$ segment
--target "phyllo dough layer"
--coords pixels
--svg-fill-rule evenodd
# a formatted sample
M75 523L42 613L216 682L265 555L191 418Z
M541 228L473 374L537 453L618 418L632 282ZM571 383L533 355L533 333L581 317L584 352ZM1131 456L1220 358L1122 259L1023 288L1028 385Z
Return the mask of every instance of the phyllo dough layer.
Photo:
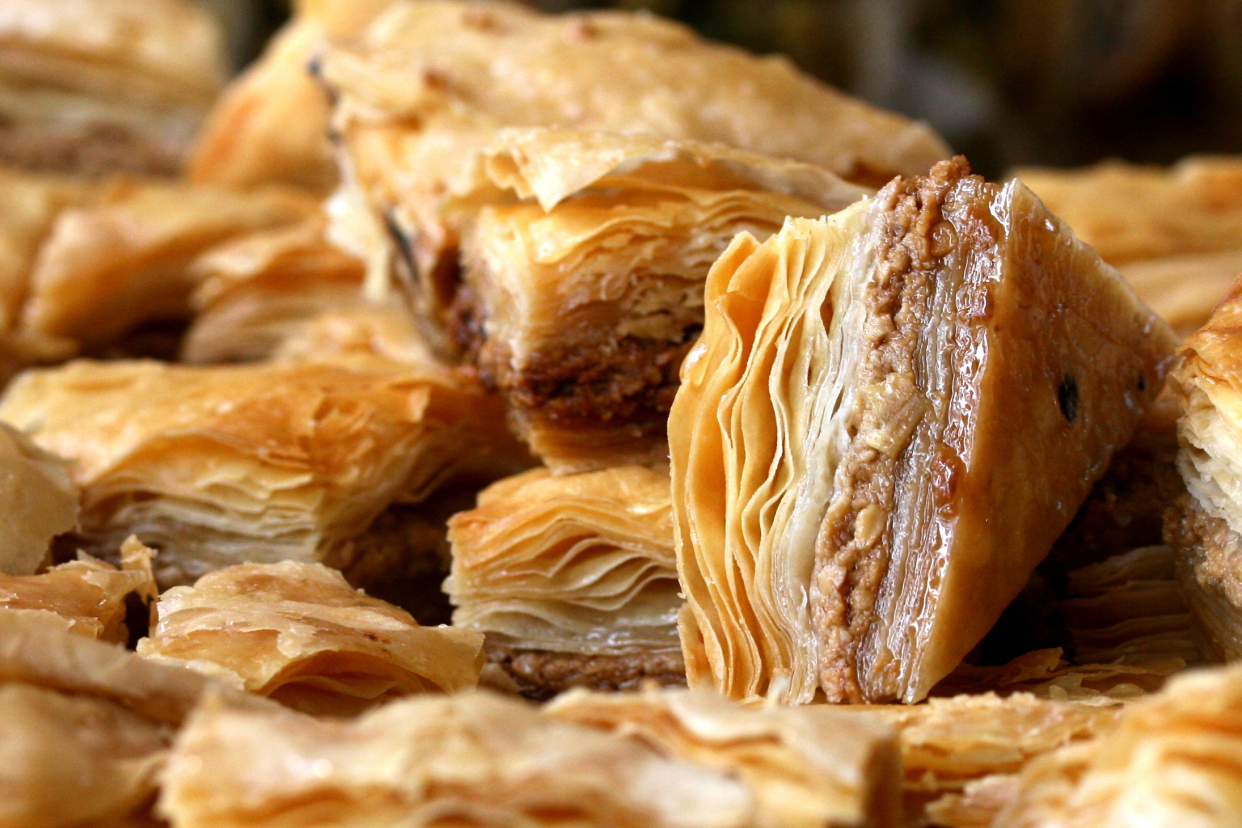
M605 688L632 687L645 677L668 683L685 682L675 618L681 605L675 567L668 475L665 471L629 466L558 477L541 468L495 483L479 495L477 507L451 517L452 573L444 586L455 606L453 624L486 634L488 655L525 691L539 696L574 684Z
M370 358L340 364L297 362L217 367L168 365L149 361L75 362L61 368L28 372L12 385L0 405L0 418L30 431L38 444L74 460L74 477L83 490L79 533L95 544L113 545L132 533L161 550L157 574L162 585L191 582L208 571L239 562L320 561L344 570L363 564L365 530L389 505L421 503L455 474L492 479L522 468L525 454L506 431L500 405L464 376Z
M42 450L20 432L5 424L0 424L0 511L5 516L0 525L0 573L17 576L32 576L48 555L52 537L73 529L78 515L78 491L70 475L67 463Z
M674 759L695 763L743 780L753 790L759 815L756 824L778 828L805 826L881 825L900 821L899 757L888 729L874 718L825 706L745 708L703 687L691 690L661 690L648 686L638 693L599 693L577 690L559 696L545 708L550 716L638 738Z
M695 142L548 129L503 130L481 154L476 181L452 202L459 212L483 203L477 217L462 220L463 288L456 305L463 311L456 337L470 345L485 376L504 392L516 426L538 456L557 473L634 463L665 462L666 424L681 361L703 325L703 282L712 263L740 231L765 239L777 231L788 215L814 217L842 209L870 192L813 166Z
M1180 446L1177 462L1188 492L1166 513L1165 538L1175 547L1181 586L1213 652L1230 660L1242 657L1242 416L1242 293L1236 283L1206 325L1184 341L1171 384L1181 403L1183 413L1178 426Z
M780 158L803 160L854 181L875 185L898 173L917 174L948 154L946 146L928 127L867 106L801 73L783 57L758 58L736 48L704 41L684 26L656 17L613 12L587 12L548 16L511 3L476 4L438 0L425 3L395 3L356 39L327 50L321 66L324 79L338 97L332 121L343 147L342 233L384 244L410 279L416 310L435 327L450 323L458 225L441 211L456 181L468 172L475 154L503 126L554 126L720 143ZM375 272L387 280L387 262L374 258Z
M158 809L180 828L330 824L340 826L600 826L738 828L786 825L790 814L813 799L826 802L833 794L819 790L815 796L774 802L777 776L795 756L814 765L788 768L795 776L787 792L805 794L806 779L833 777L842 795L825 826L896 826L895 803L872 795L897 785L895 746L891 731L827 711L758 713L722 701L671 703L685 719L667 728L680 734L682 744L670 747L637 734L564 721L522 702L483 693L401 700L350 722L317 721L290 711L237 711L213 704L202 707L177 741ZM827 724L841 722L839 745ZM820 727L797 727L803 718Z
M221 31L209 11L188 0L11 0L0 15L0 159L25 166L95 174L118 170L164 174L176 174L195 132L224 81Z
M0 575L0 612L51 613L68 621L70 631L90 638L122 643L129 641L129 631L126 625L127 600L132 594L146 604L153 601L157 592L151 565L153 551L131 537L121 546L121 569L88 556L53 567L39 575L17 576Z
M450 627L421 627L408 612L352 588L340 573L320 565L287 561L275 564L241 564L204 575L193 587L175 587L162 594L157 605L158 621L138 646L139 655L181 663L308 713L350 715L382 701L414 693L474 689L482 662L482 634Z
M1081 243L1020 183L987 185L958 160L937 165L929 177L897 180L867 201L821 221L794 220L762 246L745 234L736 239L707 277L705 333L682 367L682 383L669 419L679 575L688 600L681 627L689 677L709 679L728 696L810 701L819 690L833 701L919 700L979 641L1049 549L1160 388L1174 335L1090 249Z

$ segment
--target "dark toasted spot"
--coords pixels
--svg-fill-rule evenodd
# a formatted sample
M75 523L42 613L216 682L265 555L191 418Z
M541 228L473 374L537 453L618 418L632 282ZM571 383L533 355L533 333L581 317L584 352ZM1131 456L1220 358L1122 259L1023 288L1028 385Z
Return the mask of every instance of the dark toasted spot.
M1077 383L1072 376L1066 375L1060 384L1057 391L1058 403L1061 413L1067 422L1073 422L1077 414L1079 400Z

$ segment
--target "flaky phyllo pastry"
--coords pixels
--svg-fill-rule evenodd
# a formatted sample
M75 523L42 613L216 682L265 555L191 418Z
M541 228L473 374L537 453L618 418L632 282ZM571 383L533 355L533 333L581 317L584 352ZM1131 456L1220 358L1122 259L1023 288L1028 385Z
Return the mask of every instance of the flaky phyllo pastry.
M755 824L767 826L875 825L899 822L900 810L898 774L899 758L885 727L874 718L825 706L745 708L706 689L661 690L648 686L638 693L607 694L576 690L557 697L545 710L553 717L635 737L669 756L717 770L743 780L755 795L758 817Z
M1242 823L1242 741L1237 737L1242 721L1242 668L1235 666L1196 670L1174 677L1163 691L1124 708L1115 727L1092 741L1068 746L1031 762L1018 778L1013 797L992 824L1020 828L1089 828L1100 826L1196 826L1222 828Z
M672 743L565 720L518 701L482 693L400 700L351 722L317 721L290 711L239 711L211 703L199 709L178 740L158 808L176 826L276 826L303 824L425 826L707 826L723 828L782 825L800 805L810 814L835 816L820 826L897 826L892 799L878 796L899 784L892 731L821 710L815 726L799 727L792 722L814 714L747 711L720 700L681 699L670 706L683 719L652 729ZM796 757L802 760L784 802L773 800L779 781L767 775ZM809 792L800 787L807 779L834 779L836 790ZM820 808L837 794L836 807Z
M9 426L0 423L0 512L5 517L0 523L0 573L16 576L32 575L49 555L49 544L55 536L73 529L78 513L78 490L70 476L67 463L40 449L21 433Z
M11 385L0 406L0 419L27 430L40 446L74 460L74 478L83 491L78 531L90 549L111 549L130 533L161 550L156 572L162 585L188 583L210 570L240 562L319 561L343 570L368 569L374 577L388 576L428 550L368 546L368 529L389 506L422 503L454 476L498 477L520 468L524 457L507 432L497 403L466 377L374 359L339 364L299 362L213 367L167 365L151 361L75 362L61 368L27 372Z
M356 713L375 703L413 693L472 689L477 683L482 660L482 634L452 627L421 627L407 612L352 588L340 573L321 565L286 561L276 564L241 564L204 575L193 587L175 587L162 594L157 605L158 621L137 647L141 655L165 661L180 662L253 693L269 697L305 712L335 715Z
M129 641L130 633L126 621L131 596L142 604L151 604L157 593L151 561L154 552L131 536L120 548L121 565L119 569L106 562L83 555L79 559L55 566L38 575L18 576L0 575L0 612L51 614L68 621L68 631L91 638L122 643Z
M1242 657L1242 408L1242 327L1242 296L1236 283L1206 326L1185 340L1171 383L1182 404L1183 414L1179 424L1180 449L1177 462L1188 491L1166 514L1165 537L1175 548L1181 586L1212 651L1231 660Z
M682 360L703 325L703 282L711 265L739 231L764 239L778 230L787 215L816 217L842 209L869 192L812 165L777 160L717 145L548 129L512 129L502 131L480 156L471 185L462 187L446 209L462 223L463 288L455 301L459 312L457 338L471 346L486 377L504 392L515 424L534 451L557 473L666 459L666 421ZM419 293L430 296L436 286L424 283ZM476 218L463 216L483 204Z
M33 269L21 321L23 329L43 336L68 338L92 347L108 343L144 322L188 316L191 297L200 275L190 267L197 257L214 246L254 231L299 223L315 213L317 200L295 190L265 189L243 194L181 183L119 179L109 182L93 203L61 212L42 246Z
M526 692L540 696L575 684L604 688L632 687L645 677L667 683L685 682L675 618L681 605L675 567L668 477L666 471L630 466L554 478L546 469L536 469L494 484L479 495L477 508L454 515L449 524L453 571L444 586L455 606L453 624L487 634L487 654Z
M938 164L928 177L895 180L874 198L821 221L792 220L763 246L745 234L736 239L707 277L705 330L685 363L669 429L679 574L688 601L681 633L691 680L709 680L728 696L808 702L820 691L830 700L918 700L978 642L1050 547L1156 393L1172 347L1172 333L1088 247L1080 243L1020 182L987 185L959 160Z
M435 325L443 326L450 318L458 224L441 212L456 182L469 171L474 155L501 127L566 126L580 130L646 134L660 138L716 142L780 158L795 158L865 184L877 184L898 173L917 174L948 152L931 129L850 98L801 73L782 57L757 58L736 48L704 41L681 25L660 18L621 13L593 12L548 16L512 3L477 4L435 0L417 3L394 3L357 38L328 50L321 65L323 79L338 97L332 124L341 139L344 186L338 201L340 235L371 251L375 272L384 271L383 251L398 257L398 270L414 277L416 308Z
M209 11L188 0L14 0L5 4L0 20L0 158L20 165L96 174L116 170L169 174L177 172L193 135L222 84L224 75L221 34Z
M0 824L20 828L128 825L127 818L139 820L148 814L174 731L215 682L189 670L150 662L122 648L70 632L66 621L49 613L22 613L0 608ZM258 705L260 700L237 699L232 704ZM234 698L227 686L217 690Z

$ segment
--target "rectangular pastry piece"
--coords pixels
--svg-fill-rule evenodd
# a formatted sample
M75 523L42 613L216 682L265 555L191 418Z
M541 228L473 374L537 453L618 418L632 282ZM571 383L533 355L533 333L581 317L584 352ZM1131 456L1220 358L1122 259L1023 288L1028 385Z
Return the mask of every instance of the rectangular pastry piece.
M1089 742L1071 744L1031 762L1017 778L1013 796L992 824L1017 828L1093 828L1097 826L1198 826L1218 828L1242 824L1242 668L1234 666L1196 670L1173 678L1162 692L1125 707L1115 726Z
M452 478L494 479L524 467L526 454L507 432L499 403L466 376L373 358L340 364L296 362L232 366L177 366L147 361L75 362L61 368L30 371L13 383L0 404L0 419L29 431L37 443L74 461L74 478L83 491L79 533L91 547L112 548L131 533L161 550L156 571L161 585L189 583L208 571L240 562L317 561L347 571L369 569L374 577L391 577L438 549L385 550L390 568L381 574L365 559L372 548L367 529L390 507L423 503Z
M118 170L169 175L178 172L194 135L225 80L221 31L208 9L187 0L13 0L5 4L0 21L0 159L18 165L96 175Z
M406 276L416 311L434 330L449 326L456 283L457 222L441 212L456 180L468 172L475 154L500 127L567 126L576 129L719 143L774 157L798 159L862 184L877 185L895 174L918 174L948 154L946 146L928 127L854 100L802 73L783 57L756 57L736 48L704 41L683 25L656 17L616 12L583 12L548 16L514 3L477 4L438 0L424 3L395 3L358 37L328 50L321 65L322 76L337 99L332 122L342 146L341 234L372 253L371 271L383 286L391 263Z
M896 180L871 199L821 221L793 219L763 246L743 233L714 266L707 282L705 331L684 364L669 428L679 578L687 598L682 637L690 680L708 680L729 696L807 702L822 692L830 701L918 701L982 638L1046 553L1160 389L1174 334L1134 296L1128 286L1020 183L987 184L958 159L937 165L929 176Z
M785 828L804 826L871 826L901 823L899 770L900 760L887 727L874 717L822 706L747 708L731 702L705 688L663 691L648 685L639 693L600 693L577 690L559 696L544 709L551 717L637 738L670 757L717 770L744 781L755 795L758 825Z
M24 435L10 426L0 423L0 512L5 516L0 525L0 573L15 576L32 576L49 555L51 541L55 536L73 530L78 514L78 490L70 475L67 462L40 449Z
M666 422L681 362L703 325L703 282L711 265L736 234L746 231L762 239L776 232L788 215L815 217L840 210L870 193L814 166L693 142L547 129L503 130L481 154L474 182L458 191L446 212L462 216L463 283L457 299L458 339L470 346L485 378L502 389L518 432L555 473L584 471L616 464L666 462ZM463 217L481 203L477 217Z
M126 624L130 596L145 604L153 603L157 593L151 562L153 552L131 536L122 546L120 553L122 565L119 569L105 562L88 556L52 567L39 575L15 576L0 575L0 612L7 614L16 612L51 614L65 619L71 632L91 638L125 644L130 640L130 631Z
M254 231L299 223L317 212L318 202L301 191L270 189L241 193L180 183L115 179L102 188L94 203L61 212L43 243L29 279L29 289L21 320L21 330L40 336L68 338L90 349L107 346L144 322L183 319L189 315L190 298L199 280L190 265L205 251L221 243Z
M1165 538L1175 549L1179 579L1196 621L1205 635L1205 643L1215 656L1233 660L1242 657L1242 475L1242 373L1242 292L1236 283L1206 325L1184 341L1170 382L1183 408L1178 430L1181 445L1177 460L1187 491L1165 515Z
M352 715L383 701L414 693L435 691L452 692L475 688L482 663L482 634L451 627L421 627L406 611L352 588L340 573L320 565L286 561L274 564L241 564L203 575L193 587L175 587L162 594L156 606L158 620L137 648L140 655L166 662L181 663L246 690L311 714Z
M199 710L177 741L157 810L180 828L270 827L301 824L430 826L434 825L607 826L613 828L743 828L780 825L797 806L831 798L827 791L795 801L774 802L775 787L806 795L806 778L835 778L841 796L830 820L800 825L896 827L895 802L873 794L894 790L898 782L895 744L891 731L827 711L754 712L715 698L711 704L676 703L687 716L666 729L696 743L685 751L643 737L561 719L523 702L485 693L403 699L348 722L317 720L289 711L237 711L209 703ZM814 765L787 764L795 757Z
M676 625L680 600L674 560L668 475L665 471L631 466L555 478L541 468L495 483L479 495L477 508L454 515L448 523L453 566L445 587L454 606L453 624L486 634L488 656L528 695L545 696L575 685L612 689L636 687L643 679L680 685L685 679Z

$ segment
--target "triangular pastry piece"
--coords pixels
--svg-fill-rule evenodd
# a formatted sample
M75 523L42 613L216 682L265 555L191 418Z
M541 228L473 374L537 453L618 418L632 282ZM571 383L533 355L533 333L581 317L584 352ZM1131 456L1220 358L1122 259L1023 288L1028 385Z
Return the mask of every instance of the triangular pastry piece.
M32 576L48 556L53 537L73 529L78 515L78 490L70 475L68 463L39 448L25 435L8 425L0 423L0 509L6 517L0 524L0 573L16 576Z
M682 632L690 680L708 680L729 696L808 702L821 692L832 701L920 700L981 639L1047 552L1159 390L1174 335L1090 249L1079 242L1021 183L985 184L959 159L938 164L927 178L897 179L873 198L823 220L793 219L763 245L742 234L708 275L704 334L686 360L669 427L679 574L687 599Z

